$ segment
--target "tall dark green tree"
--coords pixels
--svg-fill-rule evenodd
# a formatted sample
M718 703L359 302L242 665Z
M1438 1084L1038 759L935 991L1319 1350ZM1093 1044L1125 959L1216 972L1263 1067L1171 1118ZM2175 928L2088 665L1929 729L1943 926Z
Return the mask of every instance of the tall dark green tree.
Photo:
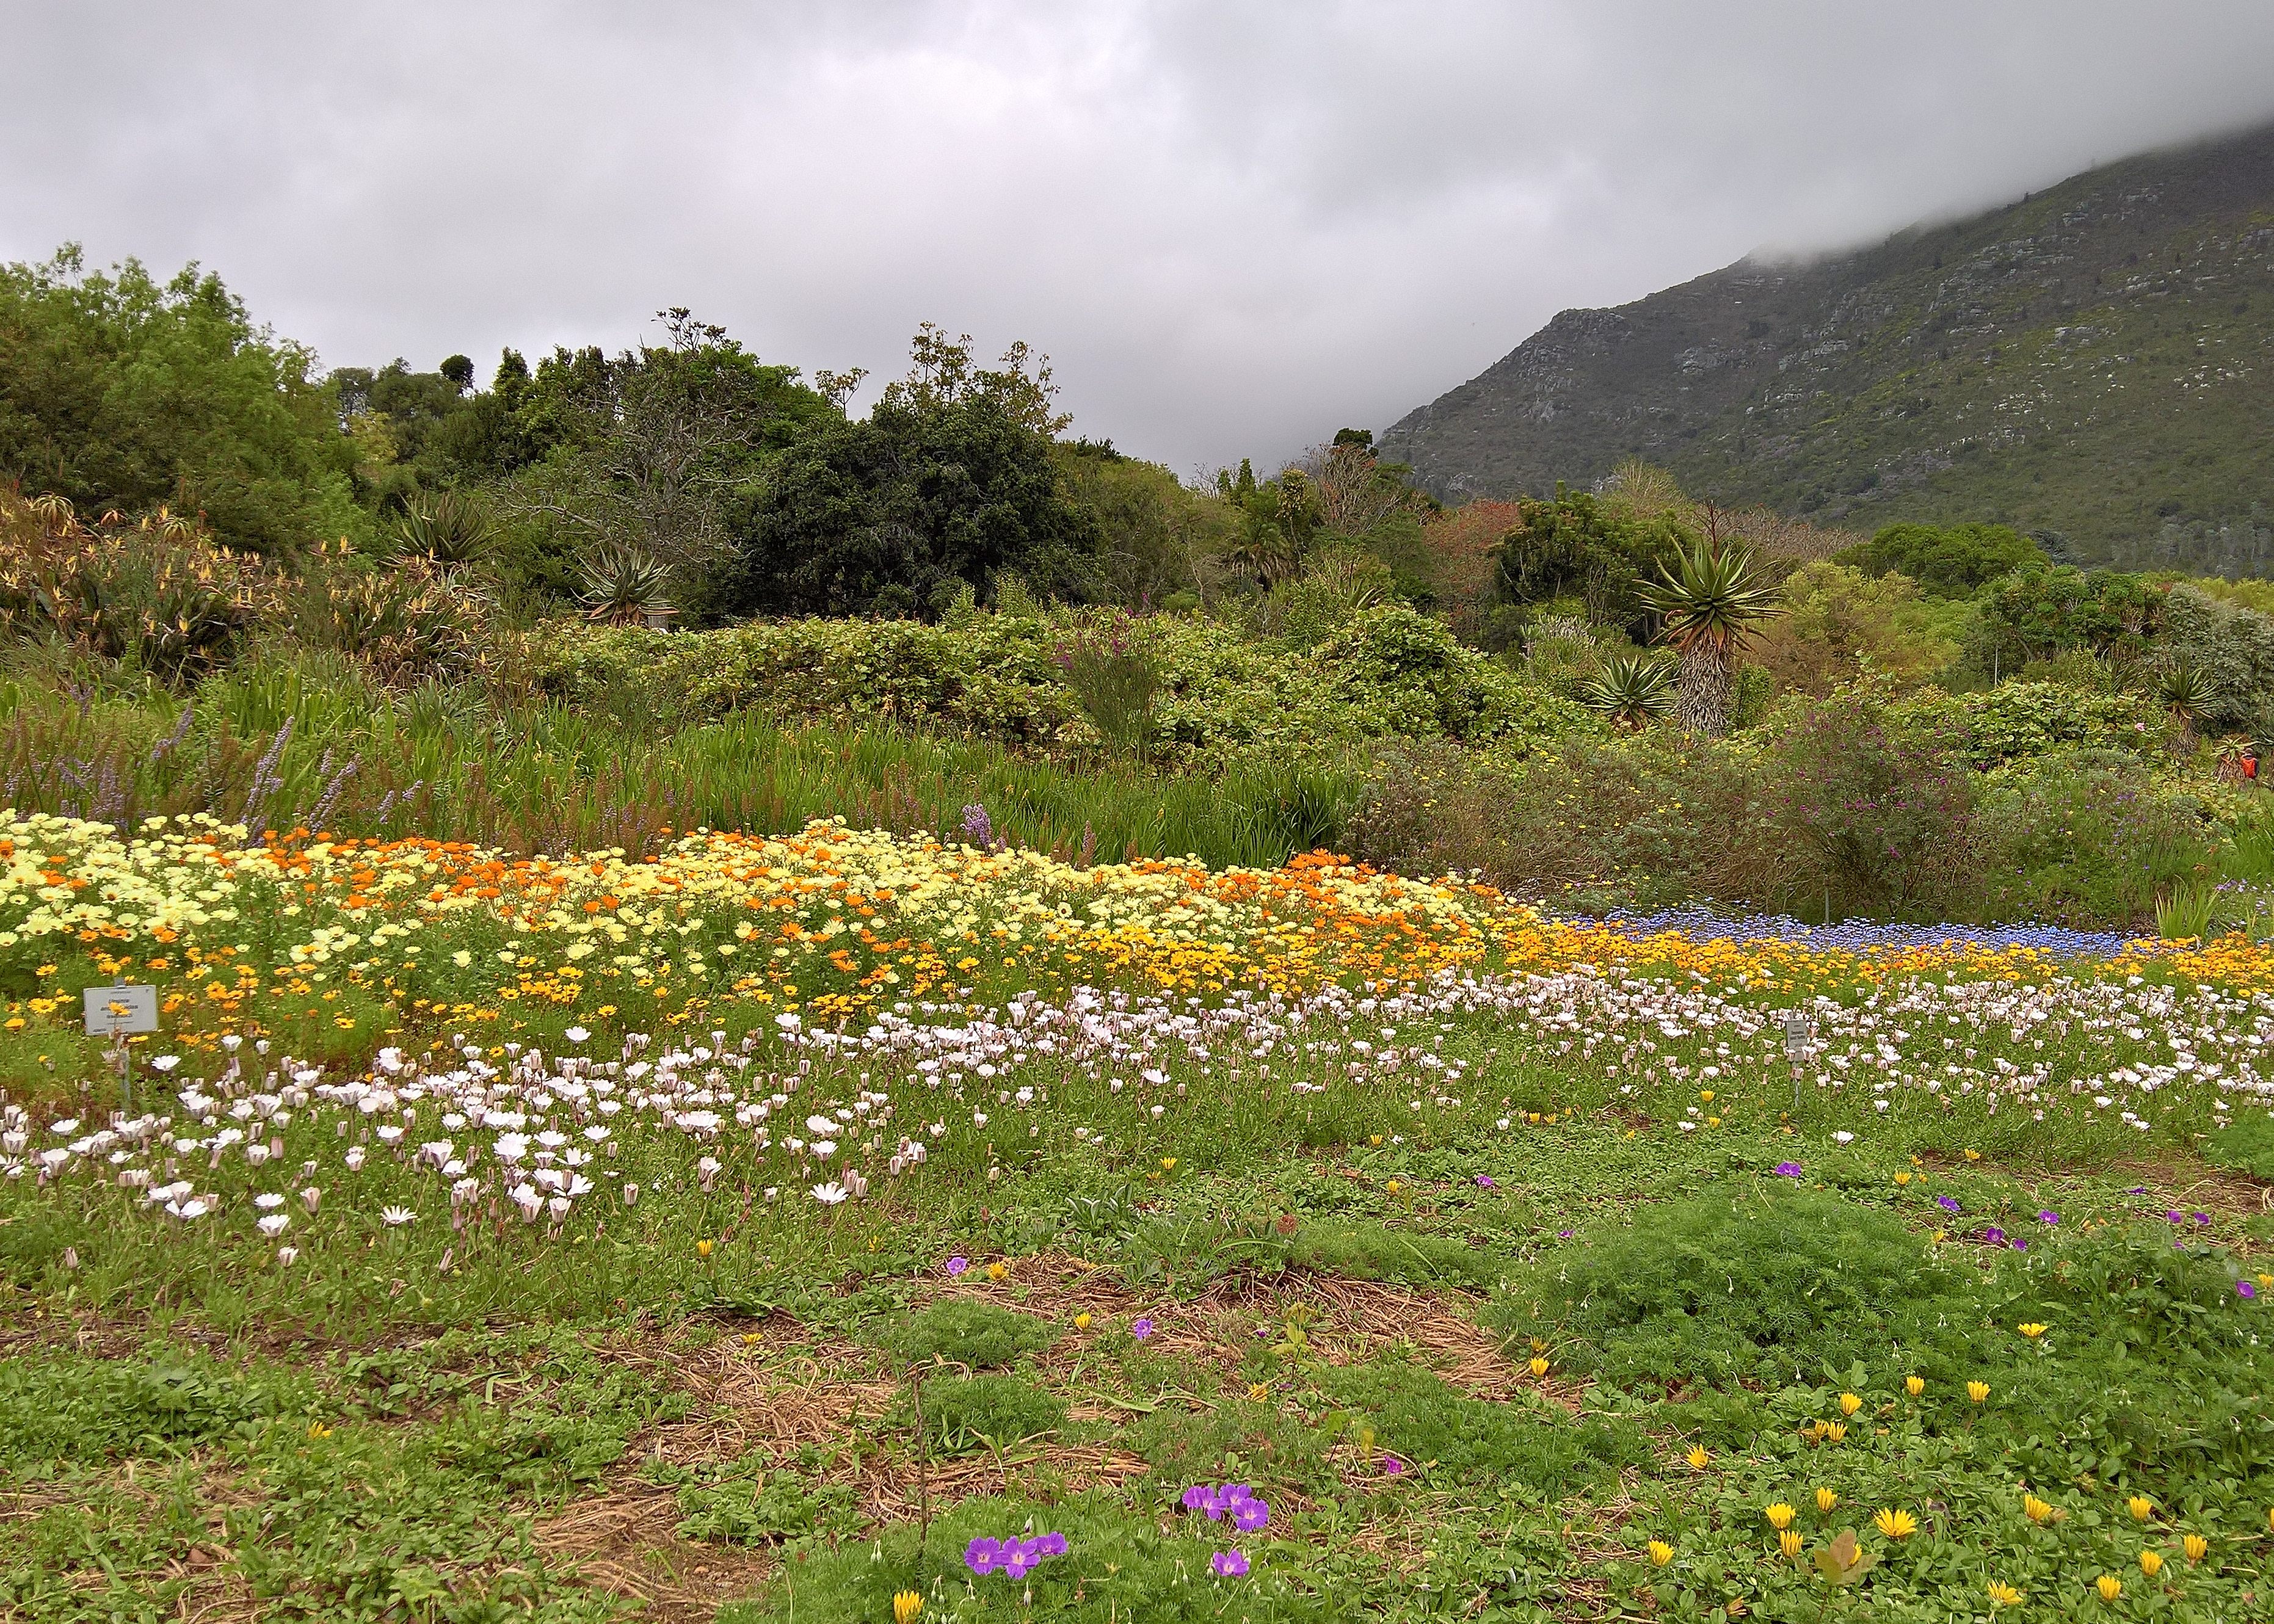
M915 614L937 613L967 583L984 600L1005 574L1016 574L1038 591L1073 599L1093 591L1099 537L1096 517L1070 500L1060 485L1049 440L998 399L980 395L927 407L883 401L864 421L837 421L811 430L787 449L739 521L734 559L718 575L710 610L727 614Z
M191 267L162 283L133 260L106 272L87 270L77 248L66 248L45 263L0 265L0 477L31 492L58 492L83 512L147 510L162 504L203 515L217 539L242 548L287 554L366 527L350 489L354 450L341 433L332 392L317 376L313 354L258 328L218 278Z

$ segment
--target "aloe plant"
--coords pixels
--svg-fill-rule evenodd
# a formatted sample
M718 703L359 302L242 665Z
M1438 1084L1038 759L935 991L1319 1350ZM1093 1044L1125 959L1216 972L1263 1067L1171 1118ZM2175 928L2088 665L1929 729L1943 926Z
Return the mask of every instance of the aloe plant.
M1675 715L1687 732L1716 737L1727 731L1731 705L1732 680L1737 654L1762 622L1781 612L1777 590L1757 573L1752 551L1713 537L1679 549L1673 569L1661 568L1661 579L1641 588L1644 602L1661 617L1661 640L1679 656Z

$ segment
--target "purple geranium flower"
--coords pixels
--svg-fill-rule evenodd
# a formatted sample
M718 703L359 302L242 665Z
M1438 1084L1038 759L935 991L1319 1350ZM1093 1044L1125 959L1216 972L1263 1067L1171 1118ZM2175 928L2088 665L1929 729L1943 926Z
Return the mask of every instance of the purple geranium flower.
M1069 1545L1062 1532L1049 1531L1038 1537L1034 1543L1038 1553L1043 1555L1060 1555L1065 1553Z
M1269 1519L1268 1503L1259 1498L1248 1497L1242 1500L1230 1509L1234 1525L1244 1532L1253 1532L1268 1525Z
M968 1545L964 1558L965 1563L973 1574L983 1576L997 1571L1004 1563L1005 1553L1003 1541L983 1537L975 1538Z
M1406 1469L1406 1463L1399 1457L1392 1454L1385 1453L1382 1458L1382 1469L1384 1475L1393 1477L1402 1475Z
M1155 1331L1154 1322L1148 1318L1139 1318L1133 1322L1130 1328L1133 1337L1141 1342L1149 1337Z
M1961 1204L1954 1198L1947 1195L1936 1197L1936 1204L1944 1210L1954 1214L1961 1211Z
M1022 1579L1038 1563L1039 1556L1026 1542L1010 1542L1005 1545L1002 1560L1002 1571L1012 1579Z
M2037 1216L2039 1222L2048 1226L2057 1226L2060 1222L2059 1214L2052 1211L2045 1210L2040 1212Z
M1194 1484L1183 1492L1180 1503L1187 1510L1200 1511L1204 1509L1214 1492L1212 1486L1205 1484Z
M968 1259L965 1257L958 1255L950 1257L944 1265L945 1273L951 1277L960 1275L969 1268Z
M1488 1176L1480 1174L1476 1177L1474 1182L1478 1187L1487 1190L1496 1189L1496 1182Z
M1993 1245L2002 1245L2006 1243L2007 1237L2002 1229L1993 1226L1985 1229L1983 1233L1982 1239L1987 1244Z
M1249 1564L1244 1554L1237 1551L1213 1553L1211 1562L1212 1572L1219 1578L1246 1576L1249 1571Z
M1802 1177L1803 1170L1801 1164L1788 1161L1778 1162L1773 1171L1778 1176L1796 1178Z
M2257 1294L2254 1283L2248 1280L2237 1280L2236 1289L2240 1297L2245 1299L2254 1299Z

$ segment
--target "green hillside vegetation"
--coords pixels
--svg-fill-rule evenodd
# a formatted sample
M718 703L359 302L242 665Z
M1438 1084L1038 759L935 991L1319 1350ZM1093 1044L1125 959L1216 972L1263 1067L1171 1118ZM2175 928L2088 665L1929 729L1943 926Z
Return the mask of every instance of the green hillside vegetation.
M2037 538L2063 560L2232 576L2263 575L2274 561L2274 368L2267 317L2274 298L2274 129L2105 166L2008 207L1951 224L1908 230L1871 247L1796 265L1747 260L1615 311L1566 312L1492 368L1388 430L1382 442L1440 496L1546 494L1558 480L1591 485L1630 455L1662 463L1691 487L1725 503L1756 502L1843 526L1997 523Z

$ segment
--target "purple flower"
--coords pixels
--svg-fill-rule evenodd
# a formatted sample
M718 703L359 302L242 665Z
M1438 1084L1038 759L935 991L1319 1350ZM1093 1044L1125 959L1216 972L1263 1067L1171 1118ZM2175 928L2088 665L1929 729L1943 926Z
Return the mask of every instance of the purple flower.
M2015 1239L2010 1242L2011 1248L2018 1252L2024 1252L2028 1249L2029 1244L2026 1240Z
M1244 1532L1253 1532L1268 1525L1269 1520L1268 1503L1260 1499L1248 1496L1231 1507L1231 1516L1235 1526Z
M983 1576L992 1573L1003 1565L1006 1554L1003 1541L983 1537L974 1538L968 1545L964 1556L965 1564L973 1574Z
M2059 1214L2049 1210L2040 1211L2037 1216L2039 1222L2048 1226L2057 1226L2060 1221Z
M1569 1229L1564 1229L1557 1231L1557 1238L1570 1238L1575 1234L1575 1230Z
M961 829L968 840L984 849L990 848L995 845L990 816L983 804L970 803L964 808Z
M950 1257L944 1265L945 1273L951 1277L959 1276L968 1269L969 1262L968 1259L960 1255Z
M1803 1170L1801 1164L1786 1160L1775 1165L1773 1171L1776 1176L1796 1178L1803 1176Z
M1474 1182L1478 1187L1487 1190L1496 1189L1496 1182L1488 1176L1480 1174L1476 1177Z
M1384 1475L1393 1477L1402 1475L1406 1469L1406 1463L1399 1457L1392 1454L1385 1453L1382 1458L1382 1469Z
M1067 1551L1068 1543L1061 1531L1047 1531L1033 1541L1037 1553L1042 1555L1062 1555Z
M1154 1324L1150 1318L1140 1318L1133 1322L1130 1328L1133 1337L1141 1342L1149 1337L1154 1332Z
M2003 1245L2006 1242L2007 1237L2002 1229L1993 1226L1987 1229L1983 1232L1982 1238L1985 1244L1995 1245Z
M1212 1485L1202 1484L1194 1484L1183 1492L1180 1502L1185 1509L1196 1511L1204 1510L1214 1492Z
M1954 1214L1961 1211L1961 1204L1954 1198L1947 1195L1936 1197L1936 1204L1944 1210Z
M2198 1225L2209 1225L2211 1222L2210 1215L2204 1212L2197 1211L2193 1214L2194 1222Z
M1214 1553L1211 1559L1211 1570L1217 1578L1246 1576L1249 1571L1249 1564L1244 1554L1237 1551Z
M2175 1224L2182 1223L2186 1221L2184 1214L2177 1211L2167 1211L2165 1214L2167 1221Z
M2246 1299L2255 1299L2257 1294L2254 1283L2248 1280L2237 1280L2236 1289L2240 1297Z

